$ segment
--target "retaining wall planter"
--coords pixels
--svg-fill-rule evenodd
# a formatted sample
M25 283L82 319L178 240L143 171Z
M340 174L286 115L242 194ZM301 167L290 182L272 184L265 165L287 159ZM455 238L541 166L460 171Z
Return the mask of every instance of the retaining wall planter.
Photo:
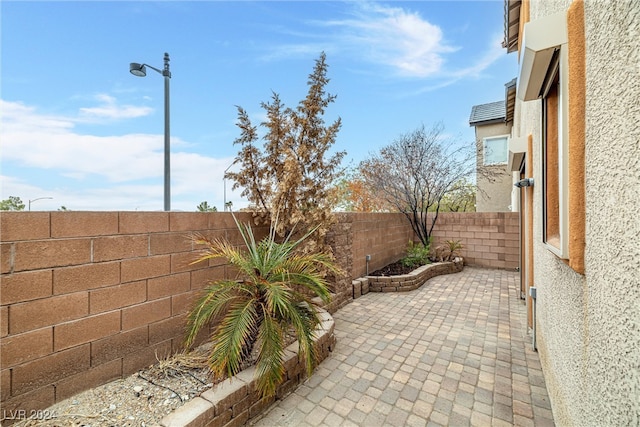
M160 426L165 427L222 427L241 426L245 424L251 419L259 415L275 401L287 395L306 379L306 370L303 362L298 356L298 341L285 348L284 364L286 373L284 382L278 387L276 396L262 398L255 388L255 366L244 370L233 378L227 379L201 394L162 419ZM315 328L315 344L319 358L318 363L325 359L334 348L336 340L334 333L335 322L327 311L319 308L321 323Z
M367 276L353 281L354 299L369 292L398 292L411 291L419 288L429 279L440 275L456 273L462 271L464 265L464 261L462 257L457 257L453 262L439 262L422 266L405 275L387 276Z

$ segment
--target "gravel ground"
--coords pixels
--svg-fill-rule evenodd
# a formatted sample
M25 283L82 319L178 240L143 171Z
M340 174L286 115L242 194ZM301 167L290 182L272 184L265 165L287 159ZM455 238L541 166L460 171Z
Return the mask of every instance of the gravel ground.
M14 427L145 427L158 425L163 417L213 386L212 375L207 365L207 356L211 348L211 343L205 343L188 354L179 354L163 360L124 379L116 380L95 388L87 390L37 413L37 418L26 419L12 425ZM241 365L241 370L251 366L258 357L256 345L249 360ZM285 339L285 346L295 342L295 336L290 332Z
M37 426L50 427L56 426L117 427L131 426L142 427L157 425L163 417L193 398L212 387L210 372L206 366L206 346L202 346L188 355L178 355L162 361L124 379L119 379L93 389L87 390L37 413L38 418L23 420L13 425L17 427Z

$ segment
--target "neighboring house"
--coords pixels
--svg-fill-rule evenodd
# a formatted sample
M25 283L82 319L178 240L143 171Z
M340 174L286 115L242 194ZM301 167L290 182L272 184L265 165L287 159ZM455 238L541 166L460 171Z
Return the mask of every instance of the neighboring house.
M499 101L490 103L473 106L469 120L470 126L475 126L477 170L485 169L491 174L491 178L482 174L477 174L476 212L499 212L511 210L512 178L511 172L507 170L508 158L507 142L511 129L512 122L506 120L506 101Z
M505 47L518 55L517 97L508 105L515 113L509 143L509 167L519 175L522 234L521 253L522 291L527 296L531 287L535 287L536 299L527 297L534 344L539 352L556 425L595 426L640 426L640 221L638 211L640 202L640 1L631 0L545 1L505 0Z

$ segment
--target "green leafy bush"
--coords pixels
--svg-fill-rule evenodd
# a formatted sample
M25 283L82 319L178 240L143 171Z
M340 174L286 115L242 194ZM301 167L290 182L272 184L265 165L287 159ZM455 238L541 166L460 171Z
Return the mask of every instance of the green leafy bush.
M407 255L403 258L401 260L402 265L405 267L413 268L430 263L429 254L430 256L430 250L429 245L426 246L421 243L416 243L410 240L407 247Z

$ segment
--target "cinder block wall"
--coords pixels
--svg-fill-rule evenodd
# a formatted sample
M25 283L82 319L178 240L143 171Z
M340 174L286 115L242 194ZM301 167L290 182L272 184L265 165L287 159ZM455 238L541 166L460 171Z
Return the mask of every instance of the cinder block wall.
M235 272L221 261L190 265L196 255L190 236L195 233L224 238L239 246L241 239L230 213L130 212L1 212L0 217L0 375L1 405L4 411L42 409L81 391L130 374L181 348L185 315L196 294L212 279L235 277ZM371 255L370 272L400 258L413 234L403 214L377 214L343 213L327 237L339 263L347 274L332 279L335 301L331 308L336 309L352 300L351 279L365 275L365 255ZM439 238L459 238L466 245L462 253L470 264L504 268L517 267L517 213L442 214L434 234ZM237 213L238 220L250 222L251 214ZM267 229L257 229L258 237L265 236Z
M445 240L460 240L463 245L461 252L467 265L506 269L516 269L519 264L519 214L514 212L488 212L482 213L470 212L468 213L440 213L433 231L432 247L442 245ZM399 213L349 213L340 215L340 222L350 222L354 241L351 248L352 260L352 277L357 278L366 275L366 255L371 255L368 272L372 272L403 257L409 240L415 240L415 236L405 216Z
M516 269L519 265L519 212L471 212L455 213L440 213L434 230L432 246L442 245L445 240L460 240L463 245L461 253L465 260L465 264L485 267L505 269Z
M41 409L86 389L132 373L181 347L185 315L196 294L206 285L207 280L233 276L233 272L221 261L189 265L197 257L190 237L195 231L211 238L220 237L240 245L240 237L231 215L227 213L107 212L2 212L1 217L1 289L0 293L1 335L1 395L3 411ZM251 218L249 214L236 214L241 221L248 222ZM255 230L259 236L265 235L266 229Z
M409 241L414 239L414 234L410 225L405 216L399 213L349 213L341 215L342 220L352 222L353 243L351 250L353 260L351 272L354 279L366 275L366 256L370 254L369 273L374 271L400 259L404 254Z

